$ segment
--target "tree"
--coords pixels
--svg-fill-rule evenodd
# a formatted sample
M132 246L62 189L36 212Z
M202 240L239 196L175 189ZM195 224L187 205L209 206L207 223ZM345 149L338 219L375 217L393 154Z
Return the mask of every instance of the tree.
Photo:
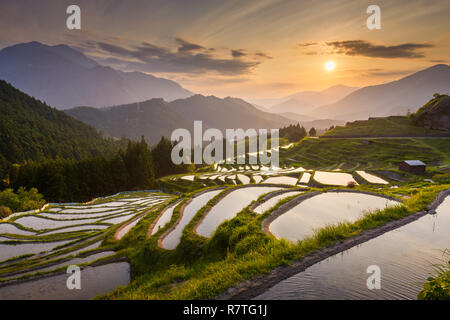
M142 135L141 141L138 143L130 141L124 155L124 162L128 172L130 181L129 182L130 188L135 189L143 189L152 187L154 184L154 175L153 166L152 155L145 140Z
M313 126L309 131L309 136L315 137L317 134L316 130Z
M8 207L4 206L0 206L0 219L1 219L5 218L12 214L12 212Z
M305 128L298 123L296 124L298 125L290 125L286 127L280 128L279 135L281 137L287 139L291 142L295 142L299 141L308 135Z
M171 153L173 146L172 142L168 139L162 136L161 139L157 145L153 148L152 153L155 169L155 176L160 177L179 172L183 172L183 165L175 165L171 159Z

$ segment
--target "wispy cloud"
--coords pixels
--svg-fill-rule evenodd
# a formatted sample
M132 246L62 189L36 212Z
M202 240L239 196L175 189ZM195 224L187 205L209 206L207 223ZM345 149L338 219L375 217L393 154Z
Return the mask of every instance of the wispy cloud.
M313 46L319 44L316 42L303 42L296 45L299 47L308 47Z
M327 45L333 48L334 53L352 56L364 56L378 58L407 58L411 59L416 58L422 58L426 56L419 50L434 47L433 45L424 43L406 43L398 45L393 45L389 46L383 45L377 45L365 40L348 40L342 41L326 42Z
M270 57L264 53L260 52L250 54L242 49L231 49L231 58L219 54L218 49L212 48L207 48L203 46L180 38L175 38L176 48L172 49L145 42L138 45L132 46L99 41L95 43L97 50L97 58L104 62L119 65L123 68L130 69L135 69L146 72L185 73L200 73L211 72L226 75L238 75L250 73L252 69L256 67ZM89 42L89 48L92 49L93 43Z
M238 58L246 56L246 52L245 54L244 50L240 49L238 50L231 50L231 54L234 58Z

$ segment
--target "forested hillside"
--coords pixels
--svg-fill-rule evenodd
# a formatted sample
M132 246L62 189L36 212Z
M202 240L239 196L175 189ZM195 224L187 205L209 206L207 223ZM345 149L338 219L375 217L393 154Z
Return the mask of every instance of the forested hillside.
M93 128L23 93L4 81L0 81L0 190L8 187L18 191L22 186L27 189L36 188L42 193L47 201L85 201L96 197L127 190L146 189L156 187L155 178L167 174L183 172L187 170L185 165L175 166L170 160L172 143L163 137L153 149L142 139L139 143L125 140L115 141L111 139L105 139ZM0 205L8 204L0 201Z
M95 129L23 93L4 81L0 80L0 174L3 178L6 169L10 163L20 163L26 160L38 160L62 158L78 160L92 156L105 155L111 155L119 151L119 144L112 141L103 139Z

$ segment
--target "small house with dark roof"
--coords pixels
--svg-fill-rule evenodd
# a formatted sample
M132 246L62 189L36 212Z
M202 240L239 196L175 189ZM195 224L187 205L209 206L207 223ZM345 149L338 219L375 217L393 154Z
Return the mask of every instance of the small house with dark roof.
M399 163L399 170L400 170L416 174L421 174L425 173L426 168L426 164L419 160L405 160Z

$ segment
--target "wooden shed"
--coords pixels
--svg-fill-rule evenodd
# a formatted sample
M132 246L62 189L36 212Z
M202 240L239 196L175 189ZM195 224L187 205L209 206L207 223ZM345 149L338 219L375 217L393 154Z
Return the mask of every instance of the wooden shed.
M399 170L401 170L416 174L421 174L425 173L426 168L426 164L419 160L405 160L399 163Z

